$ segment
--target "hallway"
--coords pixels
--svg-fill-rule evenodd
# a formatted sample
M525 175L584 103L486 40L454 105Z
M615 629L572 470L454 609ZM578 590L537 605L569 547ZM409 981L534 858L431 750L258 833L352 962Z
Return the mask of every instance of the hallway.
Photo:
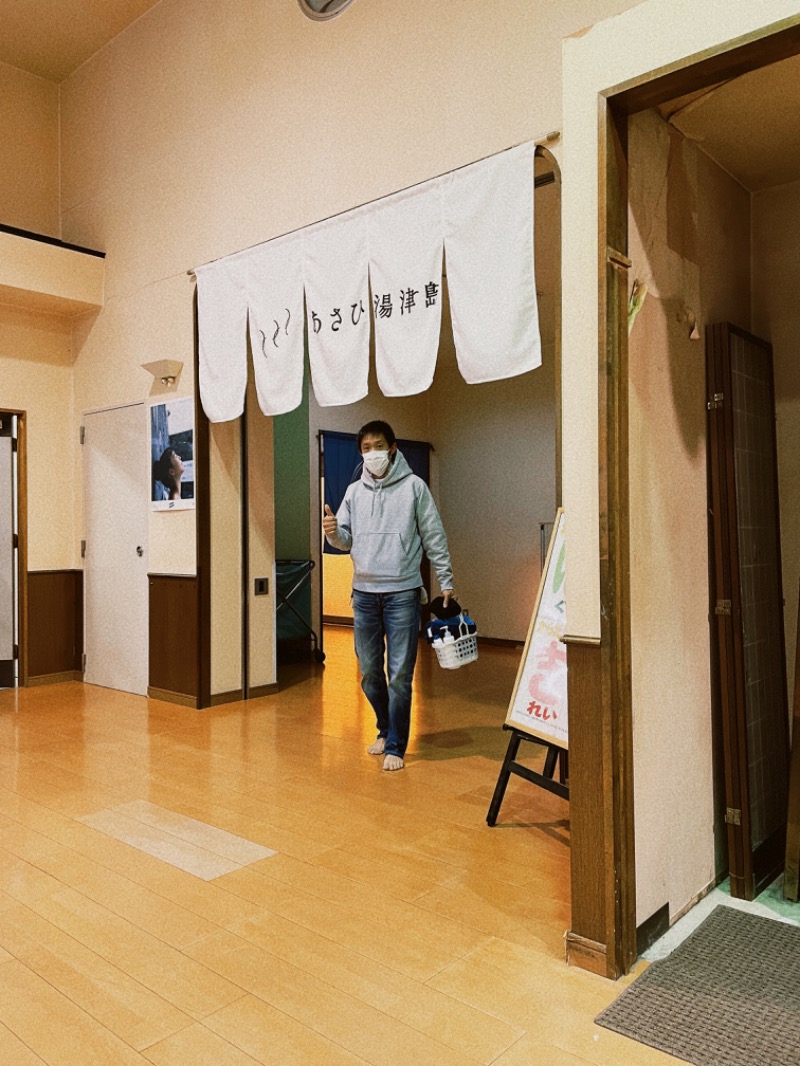
M484 646L477 663L459 671L443 672L425 647L420 650L412 739L405 772L386 775L365 750L375 733L358 682L348 629L326 631L327 665L285 667L280 695L201 712L77 683L0 693L0 1059L4 1064L212 1066L372 1063L378 1066L467 1066L474 1063L620 1066L678 1061L599 1028L591 1021L624 987L563 965L563 938L569 923L568 805L514 777L494 831L484 821L507 740L502 725L519 658L519 650Z

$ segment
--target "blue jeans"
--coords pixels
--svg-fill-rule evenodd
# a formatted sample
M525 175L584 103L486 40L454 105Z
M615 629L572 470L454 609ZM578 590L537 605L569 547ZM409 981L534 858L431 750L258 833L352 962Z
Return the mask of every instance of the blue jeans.
M408 743L412 694L412 682L417 655L420 618L420 592L416 589L382 593L370 593L353 589L355 647L362 676L361 688L375 711L379 736L385 739L385 753L403 757ZM386 652L386 672L384 668L384 648Z

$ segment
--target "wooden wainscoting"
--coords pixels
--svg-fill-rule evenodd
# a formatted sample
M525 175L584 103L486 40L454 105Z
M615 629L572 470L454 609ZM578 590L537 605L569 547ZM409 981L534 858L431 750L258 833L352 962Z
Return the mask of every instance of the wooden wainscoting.
M198 600L198 585L196 576L184 576L149 574L149 665L148 696L191 707L199 707Z
M597 769L603 765L603 721L599 711L602 700L602 659L600 646L565 638L568 660L568 697L570 720L570 805L572 894L571 927L566 936L567 961L603 976L609 976L609 950L613 956L613 927L609 929L606 889L606 871L609 860L605 849L607 811L602 776Z
M26 673L22 680L24 684L33 685L62 682L68 680L80 680L82 676L83 640L83 572L79 570L28 571L27 580L27 605L26 620L27 638Z

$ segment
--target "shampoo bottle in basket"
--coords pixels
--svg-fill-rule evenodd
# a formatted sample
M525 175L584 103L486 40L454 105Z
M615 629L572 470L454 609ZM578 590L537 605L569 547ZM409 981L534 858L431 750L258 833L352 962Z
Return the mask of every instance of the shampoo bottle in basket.
M455 638L453 634L450 630L447 630L443 637L443 643L446 644L455 643Z

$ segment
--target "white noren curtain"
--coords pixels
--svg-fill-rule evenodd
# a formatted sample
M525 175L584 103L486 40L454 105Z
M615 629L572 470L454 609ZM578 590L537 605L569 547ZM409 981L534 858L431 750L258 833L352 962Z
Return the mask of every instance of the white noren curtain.
M259 405L264 415L275 416L294 410L302 402L304 365L303 241L300 235L283 240L269 242L257 247L248 258L247 282L249 331L255 381Z
M529 143L451 173L442 182L446 267L458 368L468 383L493 381L521 374L542 364L534 275L533 238L534 145Z
M435 372L441 327L443 238L439 181L435 181L380 201L367 215L371 286L373 306L377 379L385 396L405 396L424 392L431 386Z

